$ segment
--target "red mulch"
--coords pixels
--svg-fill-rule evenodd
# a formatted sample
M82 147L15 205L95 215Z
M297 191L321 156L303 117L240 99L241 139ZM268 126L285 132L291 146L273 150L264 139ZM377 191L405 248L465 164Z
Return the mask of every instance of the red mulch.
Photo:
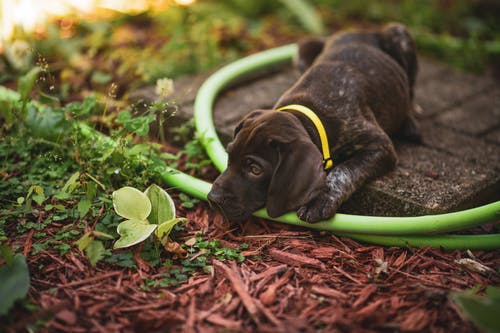
M285 332L363 332L380 331L477 332L472 324L460 316L448 294L453 291L499 284L500 251L448 252L426 248L391 248L368 245L326 233L321 233L257 219L252 219L239 226L230 225L204 203L199 203L195 211L180 211L179 215L188 217L186 240L202 228L206 229L205 238L220 239L224 247L238 247L242 242L250 245L244 252L247 257L242 263L213 260L213 274L197 273L184 284L177 287L157 288L147 292L140 288L144 276L153 277L164 270L142 265L139 271L112 268L109 264L99 263L94 269L76 248L62 258L52 249L28 256L32 285L28 297L42 309L30 315L16 309L12 314L16 320L6 328L5 332L17 332L38 318L47 318L49 327L39 330L43 332ZM495 270L484 275L461 266L455 260L472 256L479 262ZM28 245L30 237L26 234L15 242L22 246Z

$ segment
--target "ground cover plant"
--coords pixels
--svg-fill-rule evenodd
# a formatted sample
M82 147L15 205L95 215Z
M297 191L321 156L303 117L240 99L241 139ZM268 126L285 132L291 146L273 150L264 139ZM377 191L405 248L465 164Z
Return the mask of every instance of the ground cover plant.
M170 166L211 181L216 176L188 122L168 133L151 131L156 124L169 127L170 116L176 112L176 101L167 99L179 76L208 70L252 52L291 42L305 35L356 26L375 26L389 20L402 20L414 29L421 52L441 58L458 67L476 71L493 66L499 51L498 23L491 17L491 12L471 2L373 2L309 1L200 1L188 7L172 3L163 10L128 14L100 11L97 16L83 18L71 15L53 19L43 30L32 32L17 30L10 41L2 43L0 58L0 260L1 328L7 331L191 331L303 331L330 330L475 331L475 327L458 308L460 304L484 303L497 298L497 291L487 286L498 284L499 251L449 252L427 249L377 247L323 233L312 232L255 219L233 226L209 206L164 185L158 175ZM114 201L122 188L156 191L148 200L164 200L176 206L166 213L151 208L134 215L120 213ZM131 105L127 96L144 85L156 85L162 99L147 105ZM125 218L143 231L122 250L119 242L132 230L119 226ZM303 5L315 8L321 20L299 15ZM464 258L484 264L483 272L464 264ZM459 292L475 287L468 295ZM110 140L99 140L105 134Z

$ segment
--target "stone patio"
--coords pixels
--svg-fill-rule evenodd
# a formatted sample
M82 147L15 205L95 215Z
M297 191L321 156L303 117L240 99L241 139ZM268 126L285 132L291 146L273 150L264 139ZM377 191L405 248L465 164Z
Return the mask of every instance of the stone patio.
M488 76L478 76L458 71L431 60L420 58L420 69L416 89L416 101L423 109L419 116L423 134L423 144L419 145L402 142L395 142L400 159L395 170L367 184L340 208L345 213L391 216L406 216L441 213L469 208L500 199L500 85ZM259 108L270 108L284 91L298 78L299 74L289 66L262 74L225 91L217 100L214 110L215 123L222 141L228 142L237 123L249 111ZM202 75L179 78L175 83L175 94L168 99L174 99L180 107L174 119L168 122L169 127L192 118L194 101L197 90L210 73ZM151 102L156 98L153 87L148 87L136 92L130 99L134 102L140 101Z

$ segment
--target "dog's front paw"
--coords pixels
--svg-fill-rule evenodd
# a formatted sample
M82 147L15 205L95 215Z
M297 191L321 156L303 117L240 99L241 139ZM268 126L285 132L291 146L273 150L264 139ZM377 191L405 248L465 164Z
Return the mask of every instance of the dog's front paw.
M339 201L333 196L326 192L324 192L315 198L305 205L299 208L297 212L297 216L302 220L311 223L317 222L328 219L334 216L339 206Z

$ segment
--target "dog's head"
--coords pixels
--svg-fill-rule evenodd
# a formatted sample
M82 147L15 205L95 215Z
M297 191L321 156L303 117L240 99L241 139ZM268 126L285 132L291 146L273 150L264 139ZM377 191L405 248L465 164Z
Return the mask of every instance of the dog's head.
M320 152L310 139L305 129L298 119L290 113L271 110L259 110L251 113L244 118L235 129L233 141L227 147L229 158L227 169L216 179L208 196L210 202L218 206L229 219L237 221L246 219L256 210L263 207L267 208L269 216L278 217L291 210L296 209L310 201L324 189L326 174L322 166L322 156Z

